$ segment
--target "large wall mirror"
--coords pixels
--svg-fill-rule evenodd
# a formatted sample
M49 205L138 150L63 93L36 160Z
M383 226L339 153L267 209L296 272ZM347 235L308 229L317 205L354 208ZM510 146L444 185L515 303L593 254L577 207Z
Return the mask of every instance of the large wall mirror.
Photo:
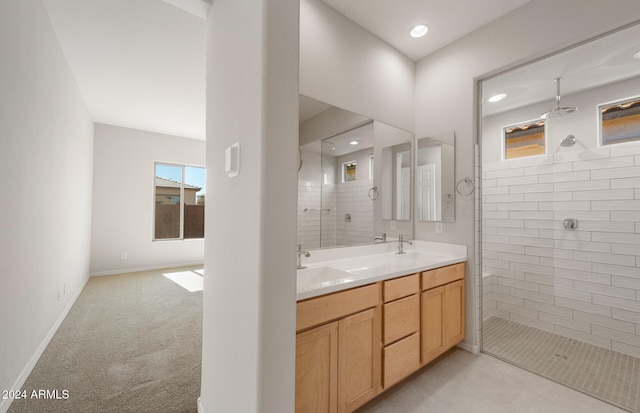
M390 239L398 233L413 238L412 214L413 194L412 146L413 134L406 131L301 95L300 100L300 143L302 162L298 175L298 243L302 243L305 249L324 248L358 245L372 243L379 232L386 232Z
M440 221L453 222L455 218L455 136L453 131L433 137L421 138L417 140L416 197L417 219L422 222L429 221Z

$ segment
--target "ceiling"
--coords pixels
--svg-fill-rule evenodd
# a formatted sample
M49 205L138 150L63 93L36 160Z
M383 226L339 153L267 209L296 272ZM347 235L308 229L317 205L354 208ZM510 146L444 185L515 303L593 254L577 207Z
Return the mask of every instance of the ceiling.
M633 58L634 53L640 51L640 24L639 24L524 66L487 80L482 83L482 113L486 116L545 101L549 101L549 109L555 106L556 86L554 79L561 76L561 106L572 106L570 94L638 76L640 75L640 58ZM487 99L498 94L507 94L507 98L495 103L490 103Z
M206 17L212 0L43 0L62 48L92 117L95 122L109 124L198 139L205 139L205 117ZM327 4L388 43L412 59L417 60L529 1L525 0L453 0L448 2L429 0L324 0ZM425 38L413 39L407 33L415 23L426 23L431 29Z

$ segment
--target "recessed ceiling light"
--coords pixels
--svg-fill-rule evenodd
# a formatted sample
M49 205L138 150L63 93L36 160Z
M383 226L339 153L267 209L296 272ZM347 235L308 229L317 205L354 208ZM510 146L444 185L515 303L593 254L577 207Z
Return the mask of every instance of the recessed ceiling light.
M494 103L500 101L504 99L507 95L503 93L495 95L488 99L488 102Z
M358 142L354 140L355 141L351 141L350 144L353 145L357 145L358 143Z
M428 30L427 26L423 24L420 24L415 26L411 29L410 34L412 37L417 38L421 37L427 34Z
M638 59L640 59L640 50L638 50L633 56L633 58Z

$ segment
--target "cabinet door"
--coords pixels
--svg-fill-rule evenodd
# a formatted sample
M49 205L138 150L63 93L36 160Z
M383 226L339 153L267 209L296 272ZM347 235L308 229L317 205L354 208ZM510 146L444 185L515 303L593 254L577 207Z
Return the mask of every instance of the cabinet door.
M445 309L445 296L446 288L444 286L422 292L421 302L422 320L421 319L422 343L422 363L425 364L434 359L445 350L444 333L443 316Z
M464 279L445 285L446 290L445 295L444 328L445 337L444 338L445 348L447 349L453 346L465 338L465 288Z
M296 413L337 413L337 406L338 328L338 321L298 334L296 340L296 382L295 409Z
M338 413L348 413L353 411L375 396L379 391L380 383L381 349L379 308L376 307L339 320L338 402Z

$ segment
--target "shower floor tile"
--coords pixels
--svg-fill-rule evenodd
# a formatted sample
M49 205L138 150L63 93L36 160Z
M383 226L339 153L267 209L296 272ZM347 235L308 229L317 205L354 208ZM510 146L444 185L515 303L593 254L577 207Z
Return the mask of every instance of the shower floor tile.
M483 351L487 353L537 374L635 413L640 413L640 359L627 355L497 317L491 317L483 322Z

